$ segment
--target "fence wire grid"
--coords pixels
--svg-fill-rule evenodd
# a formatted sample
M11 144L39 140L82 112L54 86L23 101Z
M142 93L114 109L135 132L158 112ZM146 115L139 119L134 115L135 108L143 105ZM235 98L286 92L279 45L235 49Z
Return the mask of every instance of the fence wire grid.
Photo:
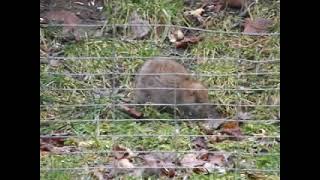
M71 174L74 179L97 175L98 171L104 179L125 175L141 177L161 174L162 177L182 177L189 172L201 174L232 174L233 179L242 179L244 174L280 174L279 164L280 132L280 74L279 70L280 60L272 55L257 55L252 58L246 58L240 43L245 40L237 40L229 54L217 56L204 53L198 55L170 46L170 42L160 41L152 34L148 40L123 40L128 37L127 28L143 24L108 24L104 22L95 24L41 24L43 29L70 26L80 28L100 27L106 34L103 40L92 41L86 32L79 48L72 43L64 46L63 56L59 56L60 52L49 53L40 55L41 68L40 91L40 125L41 173L51 174L57 172L61 174ZM139 76L151 76L188 75L208 86L204 89L158 87L154 88L134 88L135 77ZM191 73L161 73L139 74L138 71L144 62L154 57L163 58L169 57L182 64ZM271 33L255 34L235 32L226 32L163 24L148 24L152 32L161 26L170 29L182 29L222 38L238 39L241 35L250 38L277 38L281 33ZM134 90L174 90L173 103L135 103L133 100L135 96ZM196 105L209 105L217 109L220 117L197 118L181 117L177 108ZM209 103L186 103L180 104L176 102L178 92L188 90L208 90ZM228 125L212 128L210 133L203 131L201 123L220 122ZM158 106L173 107L173 112L168 112L158 108ZM47 39L45 43L41 37L40 44L51 44ZM41 29L42 37L47 36ZM264 49L258 45L255 49ZM51 40L58 46L62 45ZM59 38L64 36L55 34Z

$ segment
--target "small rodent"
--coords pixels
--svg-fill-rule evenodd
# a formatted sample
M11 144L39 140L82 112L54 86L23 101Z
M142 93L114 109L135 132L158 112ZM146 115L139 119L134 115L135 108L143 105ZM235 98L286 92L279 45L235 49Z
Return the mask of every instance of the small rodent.
M148 102L159 104L179 104L202 103L208 103L208 90L201 82L194 79L188 73L184 66L178 63L171 58L161 58L158 57L148 60L143 64L136 77L135 82L135 88L189 88L184 90L174 89L135 89L135 103L144 104ZM177 106L178 109L182 116L190 118L204 118L213 117L212 113L216 113L212 106L204 105L186 105L184 106ZM180 73L182 74L166 75L158 75L161 73ZM148 75L142 75L144 74L150 74Z

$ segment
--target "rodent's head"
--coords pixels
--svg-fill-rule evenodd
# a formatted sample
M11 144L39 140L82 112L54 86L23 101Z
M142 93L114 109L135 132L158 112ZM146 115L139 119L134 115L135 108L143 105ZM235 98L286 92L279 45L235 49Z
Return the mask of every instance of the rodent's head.
M190 118L208 118L208 115L209 107L210 106L201 104L202 103L208 103L208 92L207 88L203 84L198 81L192 80L186 80L186 81L182 83L180 88L184 88L181 93L181 103L184 104L195 104L199 103L199 105L188 105L182 106L183 111L184 115L188 116Z

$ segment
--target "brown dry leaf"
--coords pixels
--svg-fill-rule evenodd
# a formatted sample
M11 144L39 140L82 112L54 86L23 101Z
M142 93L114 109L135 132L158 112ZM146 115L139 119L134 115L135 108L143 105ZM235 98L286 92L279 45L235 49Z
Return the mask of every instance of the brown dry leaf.
M197 17L201 17L201 15L204 11L204 9L202 8L200 8L189 12L191 16L192 15Z
M55 147L51 144L43 144L41 145L40 146L40 150L43 151L49 152L53 150L52 149Z
M142 171L141 169L136 169L133 163L128 159L124 158L125 159L114 159L113 163L112 161L112 166L115 167L111 170L110 174L112 177L116 177L120 174L125 174L131 176L140 176Z
M234 129L238 127L239 125L237 121L227 121L229 122L225 122L222 126L221 128L224 129Z
M180 160L180 164L184 167L188 167L192 168L194 167L203 166L206 162L206 161L199 159L198 158L197 154L190 154L192 153L184 155L182 159Z
M117 160L115 166L121 168L134 168L134 165L131 163L129 159L119 159L121 160Z
M184 12L184 16L191 20L195 20L201 23L204 22L204 18L201 16L202 14L205 10L202 8L200 8L198 9Z
M202 165L205 163L204 161L200 160L197 159L197 155L195 154L190 154L192 153L184 155L182 159L180 160L180 164L184 167L193 167L197 166Z
M208 161L213 164L217 166L225 166L226 164L226 160L224 155L220 154L210 154L208 158Z
M141 26L131 26L131 27L133 34L133 39L141 39L145 37L149 34L151 27L150 29L150 25L148 21L141 19L139 15L135 12L133 12L130 18L130 24L141 24Z
M58 147L64 146L64 141L65 143L66 138L64 138L58 137L60 138L53 137L49 138L45 137L47 138L40 138L42 142L43 143L47 144L51 144L55 146L60 146Z
M223 137L221 133L218 133L214 135L208 137L209 142L213 144L219 142L221 142L227 139L226 137Z
M177 41L179 41L183 39L184 39L184 35L182 31L179 29L177 30L176 30L173 32L172 32L168 35L169 39L169 41L173 43Z
M78 149L74 146L62 146L60 142L58 143L54 141L52 141L44 140L40 139L40 151L45 152L51 152L57 154L61 154L73 152L78 151ZM58 147L54 145L58 145L60 147Z
M242 140L242 137L241 136L243 135L239 126L239 123L235 121L229 121L231 122L227 122L223 124L220 131L222 134L226 134L234 137L230 137L229 139L238 140Z
M228 166L228 157L230 156L224 153L220 153L220 152L218 153L207 153L205 157L206 157L206 161L207 161L205 165L204 166L208 172L210 172L217 171L221 173L225 173ZM203 158L205 154L200 157L201 158Z
M143 159L143 164L148 167L152 167L151 168L145 169L144 172L149 175L151 176L154 175L158 176L160 175L170 177L174 177L176 174L175 168L174 170L175 165L173 162L175 158L175 155L172 153L154 153L152 154L147 154L139 156ZM159 168L159 167L163 167L164 168Z
M124 158L128 159L135 156L135 154L128 148L124 147L120 145L117 145L113 146L112 150L116 152L113 152L114 157L117 159L126 159Z
M135 118L137 119L142 117L143 115L143 113L137 111L136 109L132 108L122 105L121 107L122 111L123 111L128 114L134 118Z
M195 44L199 42L202 38L195 36L190 36L188 37L184 37L184 39L180 41L175 42L176 49L177 48L181 48L185 49L186 48L191 44Z
M209 119L218 119L216 120L212 120L204 121L203 123L199 124L200 127L206 134L211 135L215 132L213 131L217 129L226 121L224 119L212 118Z
M213 0L208 3L209 4L204 5L205 11L208 12L215 12L215 13L219 12L225 7L225 3L221 0Z
M228 154L223 152L219 152L215 153L209 152L206 150L202 150L197 153L191 153L186 155L180 160L180 164L183 166L188 167L192 167L194 168L194 172L199 173L206 173L216 171L216 170L221 173L225 173L227 168L231 162L231 160Z
M162 168L164 169L161 169L161 173L162 171L161 175L168 176L166 177L173 178L175 175L176 177L176 171L175 170L170 168L171 169L166 168Z
M193 140L192 141L192 147L196 150L198 151L202 149L206 149L208 148L206 140L204 137L198 137Z
M245 21L244 28L243 32L246 33L267 33L269 28L272 26L272 21L268 19L260 18L254 19L256 20L251 20L250 18L246 18Z
M255 172L256 173L250 172L245 172L245 173L249 180L266 180L269 178L267 176L261 173Z

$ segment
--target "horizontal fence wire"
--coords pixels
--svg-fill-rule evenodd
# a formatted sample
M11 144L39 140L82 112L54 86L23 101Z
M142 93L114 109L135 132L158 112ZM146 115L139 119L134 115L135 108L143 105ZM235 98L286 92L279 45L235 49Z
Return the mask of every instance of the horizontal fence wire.
M199 90L218 91L269 91L280 90L280 88L259 88L255 89L247 88L239 87L241 88L210 88L206 89L196 88L163 88L159 87L147 88L137 88L131 87L133 88L127 87L108 88L57 88L45 87L41 87L40 90L57 91L96 91L113 90L111 89L118 90Z
M224 151L179 151L181 150L175 151L164 151L158 150L160 151L154 150L148 151L134 150L129 151L135 154L145 154L149 153L152 154L156 153L177 154L199 153L221 154L235 155L250 156L248 155L255 156L278 156L281 154L279 153L251 153L232 151L234 152L226 151L228 152ZM52 152L51 154L55 155L56 154L77 155L75 154L101 154L120 153L125 153L128 151L112 150L102 150L100 151L80 151L68 152L58 153Z
M57 72L59 73L53 72L43 72L41 73L55 75L74 76L93 76L112 75L118 75L137 76L148 76L165 75L163 76L180 75L196 76L205 77L218 77L237 76L247 76L266 75L280 75L280 72L266 72L246 73L238 73L218 74L208 73L204 74L192 73L126 73L114 72L94 73L67 73Z
M46 24L41 24L42 27L114 27L112 28L119 27L170 27L175 28L186 29L190 30L199 31L207 33L220 34L240 35L260 36L280 36L280 33L277 32L273 33L251 33L237 32L223 31L209 30L207 29L190 27L177 25L163 24L106 24L104 21L104 23L97 24L99 23L93 24L52 24L54 23Z
M151 104L137 104L131 103L133 104L127 103L108 103L104 104L52 104L40 105L40 107L63 107L87 107L110 106L193 106L204 105L217 106L221 106L248 107L280 107L280 104L250 104L226 104L208 103L199 103L173 104L159 104L155 103Z
M200 60L219 61L231 61L242 62L259 63L263 63L280 62L280 59L275 58L273 59L250 60L248 59L239 58L227 57L221 57L217 58L211 57L213 58L207 57L183 57L169 56L171 57L164 56L160 56L156 58L161 58L165 59L170 58L177 60ZM77 60L81 61L96 60L111 60L115 58L118 59L149 59L154 58L154 56L150 57L151 56L122 56L118 55L115 57L106 57L108 56L102 57L99 56L95 57L91 56L85 57L70 57L50 56L44 56L40 57L40 59L44 59L61 60L73 60L73 61Z
M68 120L60 119L42 119L41 118L40 123L44 123L51 122L49 123L62 122L97 122L95 121L104 122L115 122L140 121L170 121L175 121L175 119L136 119L132 118L134 119L72 119ZM276 119L272 120L258 120L254 119L250 120L234 119L193 119L181 119L177 118L178 121L214 121L233 122L254 123L277 123L281 121Z
M125 170L134 169L176 169L206 169L203 167L194 167L184 166L186 167L180 166L162 166L152 167L148 166L132 167L131 168L127 167L114 167L110 165L111 166L103 166L103 168L108 169L116 169L120 170L121 169ZM81 171L90 170L101 169L101 167L99 166L97 167L93 167L75 168L42 168L39 170L44 171ZM223 168L227 171L232 171L249 172L280 172L280 169L260 169L242 168L244 169L238 168Z
M188 134L190 135L186 134L110 134L104 135L105 134L101 135L98 135L100 136L95 138L108 138L112 137L113 138L132 137L154 137L158 138L163 137L212 137L231 138L255 138L274 139L280 139L280 136L275 136L259 135L255 136L249 135L237 135L239 136L231 135L210 135ZM89 135L85 135L81 136L81 135L76 136L72 135L40 135L40 138L48 139L61 138L76 138L83 139L88 138Z

